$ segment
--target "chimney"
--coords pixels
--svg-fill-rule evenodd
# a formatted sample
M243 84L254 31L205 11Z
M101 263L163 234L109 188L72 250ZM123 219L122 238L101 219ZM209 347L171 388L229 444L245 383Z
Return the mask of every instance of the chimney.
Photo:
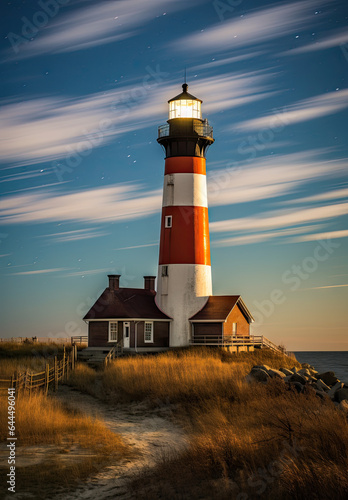
M109 289L112 290L118 290L119 288L119 280L121 275L108 275L109 281Z
M144 289L146 290L155 291L155 281L156 277L154 276L144 276Z

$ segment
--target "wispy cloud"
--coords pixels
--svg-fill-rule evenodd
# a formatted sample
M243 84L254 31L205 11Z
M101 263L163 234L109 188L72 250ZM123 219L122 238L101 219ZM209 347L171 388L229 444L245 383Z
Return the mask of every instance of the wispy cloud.
M308 234L297 237L292 240L293 242L297 242L314 241L318 239L336 239L348 237L348 230L338 230L336 231L330 231L312 234Z
M107 235L111 233L95 228L91 228L87 229L82 229L63 232L49 234L42 237L53 239L56 242L65 242L78 241L86 239L99 238Z
M315 156L321 151L305 151L305 152L261 158L251 162L241 162L238 168L226 168L213 170L208 175L208 198L210 206L227 205L283 196L306 182L323 178L337 176L346 172L348 165L347 160L316 160Z
M265 230L283 228L300 225L312 222L316 222L328 220L348 214L348 203L340 203L311 208L305 208L293 210L278 210L275 212L267 212L259 214L257 217L249 217L220 221L211 223L210 228L212 232L224 232Z
M231 65L235 63L256 57L259 57L265 53L262 51L256 51L250 52L236 56L226 58L218 59L214 59L210 62L194 66L191 71L197 71L207 69L215 69L215 68L227 65Z
M278 4L262 9L257 9L240 18L232 18L202 31L185 37L175 43L175 47L186 52L188 46L191 50L199 50L200 52L213 53L219 50L224 51L255 45L259 48L265 42L288 35L296 30L297 32L313 22L313 9L317 9L319 5L324 3L323 1L310 0Z
M313 202L338 199L348 199L348 188L341 188L343 189L338 189L306 197L289 200L284 203L289 204L295 204L307 202Z
M296 234L309 231L314 229L320 227L319 225L309 225L311 226L306 226L295 228L280 230L269 232L265 232L254 234L235 236L227 238L217 240L213 241L213 246L218 247L225 247L246 245L251 244L265 242L273 239L282 238Z
M285 125L289 125L310 120L338 112L348 107L348 89L344 89L337 91L331 92L303 100L291 105L284 107L281 116L282 121ZM271 126L275 119L275 113L270 114L262 117L244 121L237 124L232 128L246 130L258 130L271 127Z
M100 268L96 269L82 270L70 272L65 274L64 276L67 277L73 277L78 276L82 277L92 275L100 274L105 273L109 273L111 272L110 268Z
M161 206L162 194L161 190L141 192L142 186L135 184L122 184L104 188L87 190L68 194L55 194L49 191L37 193L4 197L0 202L0 223L9 224L31 222L66 221L81 221L85 222L94 221L102 222L111 221L130 220L148 216L159 211Z
M140 245L132 246L125 247L115 248L115 250L126 250L142 248L147 247L158 246L159 242L156 242L152 243Z
M69 268L53 268L49 269L44 269L38 270L24 271L20 272L12 273L12 275L33 275L46 274L60 272L65 271Z
M294 55L322 50L339 46L348 42L348 34L347 30L340 30L322 39L317 40L313 43L292 49L282 53L282 55Z
M161 82L166 79L167 73L161 74L160 67L151 68L147 67L144 74L148 79L145 87L142 79L120 88L85 96L81 98L62 98L50 97L21 102L3 101L0 119L0 134L2 138L2 146L0 154L0 161L14 162L15 166L32 164L65 158L66 165L76 164L76 156L82 159L90 151L105 145L118 135L157 124L167 117L166 101L178 92L178 85L165 85ZM267 97L272 94L270 84L266 83L267 76L259 72L229 74L203 79L195 82L195 90L203 99L208 96L204 111L214 113ZM29 173L18 173L18 180L24 175L32 176L41 175L37 170ZM134 99L134 95L140 95L139 99ZM212 96L211 88L215 89Z
M65 14L62 9L56 19L51 21L37 38L30 42L21 46L16 58L27 58L49 53L71 52L110 43L131 37L138 33L146 23L167 13L192 7L201 0L194 0L189 3L183 0L147 0L143 3L136 0L118 0L117 2L103 1L87 7L83 6ZM12 55L9 48L9 55Z
M344 287L348 287L348 284L341 284L339 285L330 285L315 287L301 289L297 290L300 291L315 290L324 289L339 288Z

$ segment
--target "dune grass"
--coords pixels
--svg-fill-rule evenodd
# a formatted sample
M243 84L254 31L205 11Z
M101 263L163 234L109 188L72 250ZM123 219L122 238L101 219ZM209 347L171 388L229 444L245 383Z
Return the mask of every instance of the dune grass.
M74 371L70 372L68 380L66 381L67 385L71 386L83 392L91 395L96 397L100 397L103 393L103 389L97 386L97 382L100 378L100 373L96 373L98 372L86 364L82 362L77 362Z
M108 395L133 400L150 399L153 404L174 404L174 413L189 435L189 447L183 452L163 459L154 470L147 472L132 483L134 498L179 498L250 499L254 498L279 499L309 499L345 498L348 482L348 432L347 419L331 402L320 400L312 389L301 395L289 389L279 379L265 385L260 383L246 384L245 376L253 365L266 364L274 368L300 366L297 362L280 354L264 350L251 353L229 354L223 351L207 349L180 349L156 356L119 359L107 366L102 375L103 386Z
M13 375L15 371L20 372L28 371L33 372L39 372L44 370L47 363L52 365L53 363L54 356L61 356L63 353L63 344L43 343L39 343L31 344L11 342L0 342L0 379L8 379ZM69 344L66 348L66 352L71 351L71 347Z
M197 348L175 350L156 356L121 358L108 365L104 371L102 378L104 390L110 393L115 392L120 396L126 396L131 399L153 398L174 403L187 401L190 405L197 400L203 400L220 397L233 399L245 396L243 379L254 365L267 363L278 368L282 366L288 367L301 366L297 362L280 354L263 352L231 354L219 349Z
M111 460L116 461L131 455L128 446L123 442L122 438L109 430L102 421L68 410L56 400L40 392L30 395L23 393L18 395L16 403L16 417L17 457L21 454L20 447L35 447L47 451L47 446L51 446L52 452L46 456L45 462L39 465L24 467L16 467L17 485L18 491L30 493L36 498L47 498L46 487L53 490L57 487L70 486L83 479ZM0 437L2 442L6 441L7 436L7 411L6 398L2 395L0 413ZM33 451L33 460L36 452ZM3 468L2 472L8 469Z

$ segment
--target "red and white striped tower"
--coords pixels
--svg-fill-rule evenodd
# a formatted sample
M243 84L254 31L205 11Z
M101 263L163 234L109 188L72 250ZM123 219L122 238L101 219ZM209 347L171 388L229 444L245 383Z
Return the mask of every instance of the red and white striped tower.
M206 174L205 150L214 142L212 128L201 116L201 101L187 92L188 85L184 83L183 92L169 101L169 119L166 125L159 127L159 135L157 140L163 147L166 153L162 211L158 279L156 300L159 307L173 319L170 336L170 346L188 345L191 333L189 318L204 306L212 291Z

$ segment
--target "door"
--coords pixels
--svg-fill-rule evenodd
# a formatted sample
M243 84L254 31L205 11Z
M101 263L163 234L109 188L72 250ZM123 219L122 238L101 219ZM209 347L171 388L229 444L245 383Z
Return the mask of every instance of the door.
M123 325L123 347L125 348L129 348L130 346L130 323L128 322L124 322Z

